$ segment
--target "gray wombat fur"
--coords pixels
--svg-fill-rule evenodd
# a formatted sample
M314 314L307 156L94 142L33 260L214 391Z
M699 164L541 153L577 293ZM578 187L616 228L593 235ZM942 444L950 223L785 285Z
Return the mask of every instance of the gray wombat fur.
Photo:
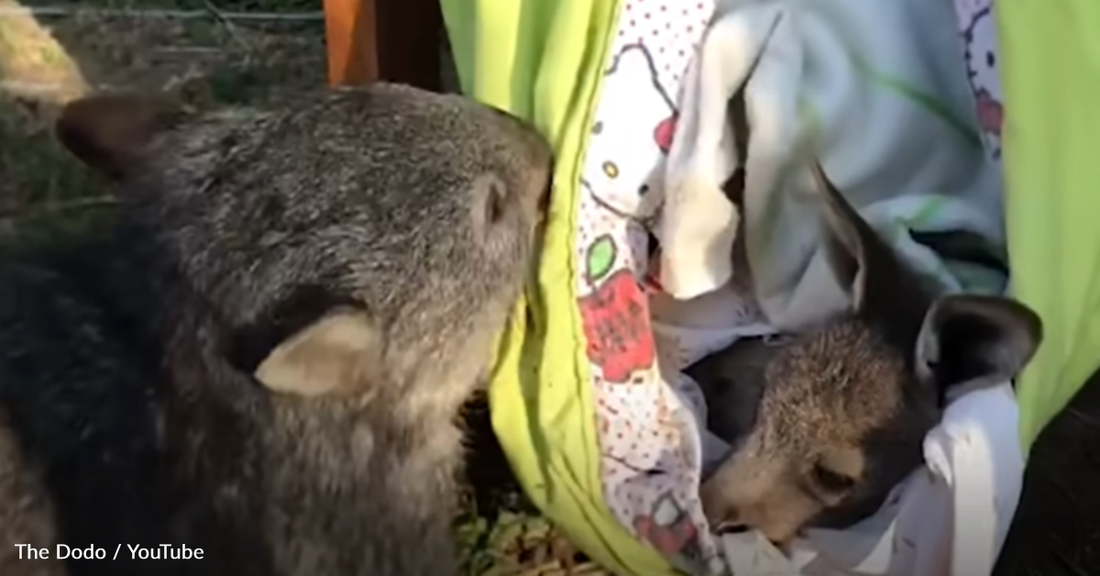
M58 540L74 547L103 546L109 559L67 562L69 575L146 575L445 576L458 570L449 526L454 513L454 476L462 453L454 416L493 356L492 344L520 294L531 261L549 185L551 154L541 135L505 114L464 99L382 84L363 90L322 91L272 108L195 113L163 100L130 96L95 96L69 104L58 123L58 136L74 155L116 180L125 207L111 237L47 254L33 254L0 263L0 398L33 473L41 473L58 515ZM203 561L130 561L126 544L201 546ZM4 576L37 574L25 560L0 566ZM118 543L124 544L117 561L109 560Z

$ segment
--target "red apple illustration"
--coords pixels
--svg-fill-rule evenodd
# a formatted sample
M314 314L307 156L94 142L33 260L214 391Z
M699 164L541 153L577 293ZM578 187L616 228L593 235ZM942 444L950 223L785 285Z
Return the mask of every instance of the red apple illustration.
M650 329L647 298L630 270L625 268L612 272L617 249L613 239L607 234L596 239L587 250L585 278L595 288L591 293L578 299L589 359L601 368L605 382L626 383L634 373L652 367L655 356L655 343Z
M636 516L633 522L633 526L638 536L651 544L658 552L667 557L682 553L696 543L696 539L698 535L697 529L690 517L677 506L669 494L663 494L654 504L654 509L652 515L642 515Z

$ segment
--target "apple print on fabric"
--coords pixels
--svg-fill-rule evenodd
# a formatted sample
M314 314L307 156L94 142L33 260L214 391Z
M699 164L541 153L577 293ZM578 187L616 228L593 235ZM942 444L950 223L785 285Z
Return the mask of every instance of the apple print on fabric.
M675 498L668 492L658 497L652 506L652 511L648 514L641 514L635 517L633 524L636 534L648 542L656 549L667 557L682 555L688 558L695 558L699 556L697 549L699 532L691 517L678 505Z
M610 383L626 383L636 373L652 367L655 356L655 344L649 321L647 297L638 284L632 271L626 267L611 272L618 251L614 240L608 235L603 235L590 245L587 252L585 276L595 289L577 301L581 311L584 331L587 343L586 349L590 361L601 368L604 380Z

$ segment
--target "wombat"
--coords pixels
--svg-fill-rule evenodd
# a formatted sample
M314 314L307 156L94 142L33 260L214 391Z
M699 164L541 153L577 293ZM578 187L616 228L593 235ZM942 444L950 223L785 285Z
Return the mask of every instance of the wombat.
M898 483L923 463L922 442L927 432L939 421L945 401L966 389L997 384L1011 378L1030 360L1042 339L1042 322L1033 311L1012 299L972 295L933 296L921 280L850 206L815 161L812 171L821 191L821 203L827 225L824 245L831 267L852 301L852 310L778 344L740 341L692 366L688 372L711 395L707 404L717 432L734 445L730 454L704 482L699 493L707 519L718 530L755 528L778 545L786 544L805 526L845 527L875 512ZM712 393L725 388L725 397Z
M117 226L107 237L46 253L31 253L0 262L0 404L7 406L29 466L41 475L58 517L58 541L74 549L105 550L106 560L67 560L68 574L442 576L458 572L450 525L455 514L455 477L463 452L454 422L459 406L486 373L495 339L515 307L533 261L550 184L552 154L544 138L523 121L468 99L378 83L366 89L326 90L264 107L197 112L162 98L125 94L96 94L68 104L57 123L58 138L74 155L115 181L123 205ZM137 545L159 550L160 543L202 551L202 559L153 561L134 556Z

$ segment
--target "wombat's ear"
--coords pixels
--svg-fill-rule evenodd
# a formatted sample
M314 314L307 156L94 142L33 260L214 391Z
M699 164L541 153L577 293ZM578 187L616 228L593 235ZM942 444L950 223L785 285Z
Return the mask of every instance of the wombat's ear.
M918 279L905 269L892 250L845 199L828 178L819 162L814 160L811 170L820 194L826 228L824 246L831 266L841 287L847 291L856 312L890 322L903 331L908 329L915 333L928 300L920 293Z
M280 344L260 363L254 374L257 380L272 391L307 396L348 393L360 390L372 371L379 366L382 349L381 340L372 322L365 312L354 310L345 310L327 315L296 333Z
M142 161L145 148L157 134L177 126L189 116L192 111L168 96L146 96L134 94L119 93L92 95L74 100L65 105L55 123L55 133L65 148L78 159L112 179L124 177L126 171Z
M1026 306L1008 298L974 295L951 295L940 298L928 310L918 339L915 353L916 371L922 381L934 385L950 396L956 396L962 392L960 386L970 389L1002 383L1016 376L1032 358L1043 338L1042 322L1038 315Z

